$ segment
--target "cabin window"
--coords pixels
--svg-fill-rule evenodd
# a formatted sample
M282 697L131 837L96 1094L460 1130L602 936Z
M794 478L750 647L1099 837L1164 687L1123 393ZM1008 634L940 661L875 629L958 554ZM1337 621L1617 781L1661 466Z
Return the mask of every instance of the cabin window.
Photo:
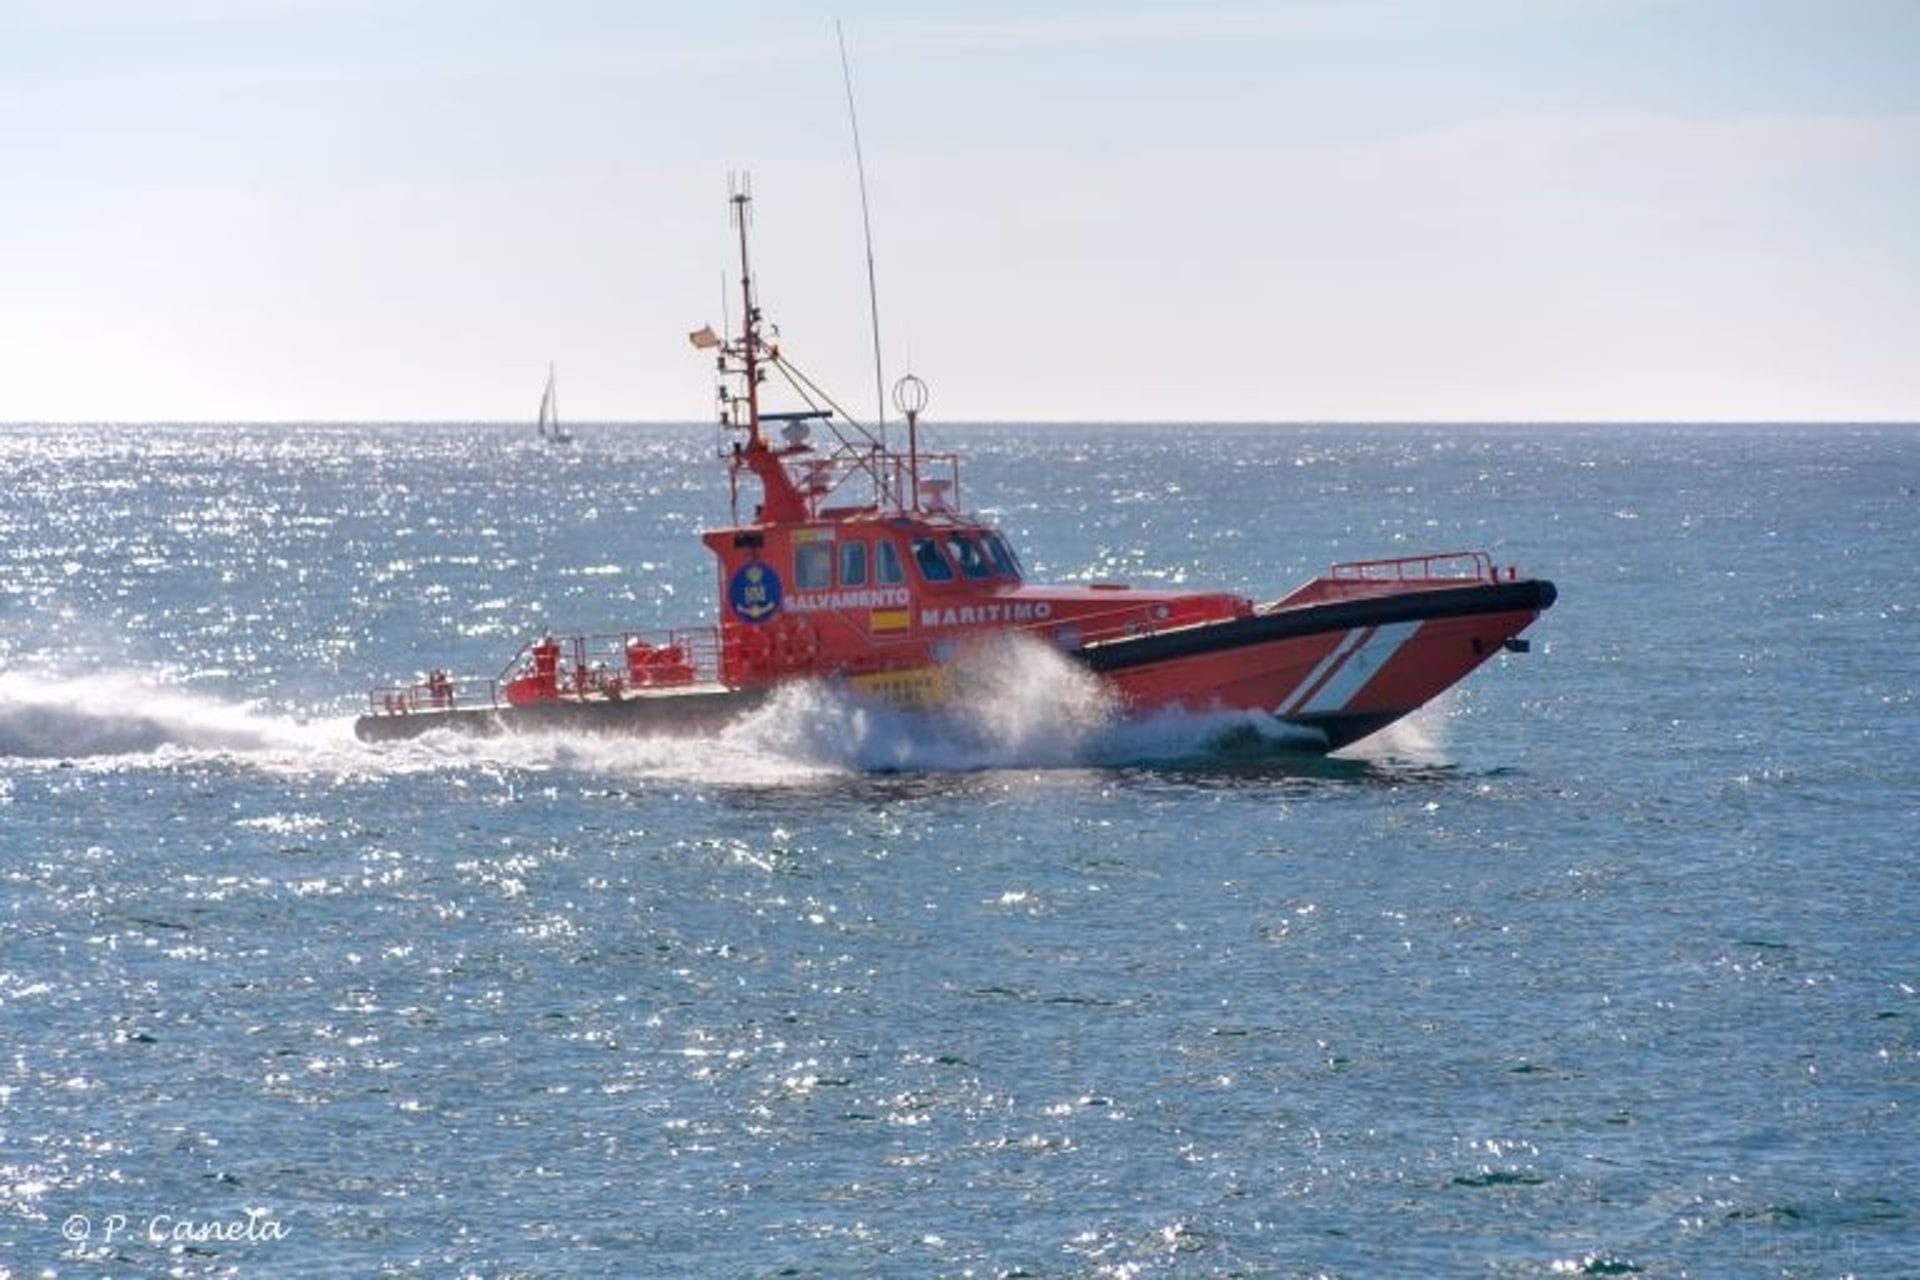
M794 575L796 588L802 590L822 590L832 586L833 543L817 542L798 545L794 550Z
M904 571L895 545L890 540L881 540L875 544L874 566L876 583L883 585L899 585L905 582Z
M1010 546L999 533L989 532L983 535L982 542L1000 574L1016 581L1023 579L1024 573L1017 557Z
M867 581L867 542L855 540L839 543L839 584L843 587L863 587Z
M948 535L947 543L953 558L969 579L984 579L993 576L993 567L977 541L972 537L961 534Z
M954 570L942 554L937 542L931 537L914 538L912 545L914 560L923 578L929 582L946 582L954 579Z

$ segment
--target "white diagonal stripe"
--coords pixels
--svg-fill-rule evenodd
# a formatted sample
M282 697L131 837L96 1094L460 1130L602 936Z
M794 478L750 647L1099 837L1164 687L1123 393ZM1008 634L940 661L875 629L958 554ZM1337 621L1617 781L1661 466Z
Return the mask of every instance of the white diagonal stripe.
M1330 670L1342 663L1366 635L1366 628L1357 628L1347 631L1335 648L1313 668L1308 675L1283 701L1278 712L1283 715L1293 713Z
M1366 682L1381 670L1403 644L1421 625L1419 619L1379 626L1321 689L1309 699L1304 707L1295 708L1292 714L1321 714L1339 711Z

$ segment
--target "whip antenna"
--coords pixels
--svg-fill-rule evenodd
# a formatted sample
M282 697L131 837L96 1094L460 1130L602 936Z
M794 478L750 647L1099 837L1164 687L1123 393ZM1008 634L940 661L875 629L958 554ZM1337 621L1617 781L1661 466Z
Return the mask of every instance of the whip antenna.
M883 444L886 419L886 403L882 368L881 337L868 193L853 90L842 24L836 18L836 30L851 127L861 204L869 289L875 385L878 422Z

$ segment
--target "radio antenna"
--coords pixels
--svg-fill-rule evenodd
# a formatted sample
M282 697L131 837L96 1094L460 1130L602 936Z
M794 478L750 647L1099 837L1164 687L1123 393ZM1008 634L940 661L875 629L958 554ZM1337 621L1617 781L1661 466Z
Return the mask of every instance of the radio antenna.
M867 185L853 90L842 24L836 18L836 30L851 127L862 212L869 294L878 427L883 447L886 419L880 324L877 297L877 289Z

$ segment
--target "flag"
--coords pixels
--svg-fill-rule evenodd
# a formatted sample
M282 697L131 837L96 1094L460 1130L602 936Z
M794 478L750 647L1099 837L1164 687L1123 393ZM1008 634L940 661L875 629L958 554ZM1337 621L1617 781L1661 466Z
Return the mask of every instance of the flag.
M696 349L712 349L722 345L721 339L714 331L710 325L704 325L699 329L689 334L689 340Z

